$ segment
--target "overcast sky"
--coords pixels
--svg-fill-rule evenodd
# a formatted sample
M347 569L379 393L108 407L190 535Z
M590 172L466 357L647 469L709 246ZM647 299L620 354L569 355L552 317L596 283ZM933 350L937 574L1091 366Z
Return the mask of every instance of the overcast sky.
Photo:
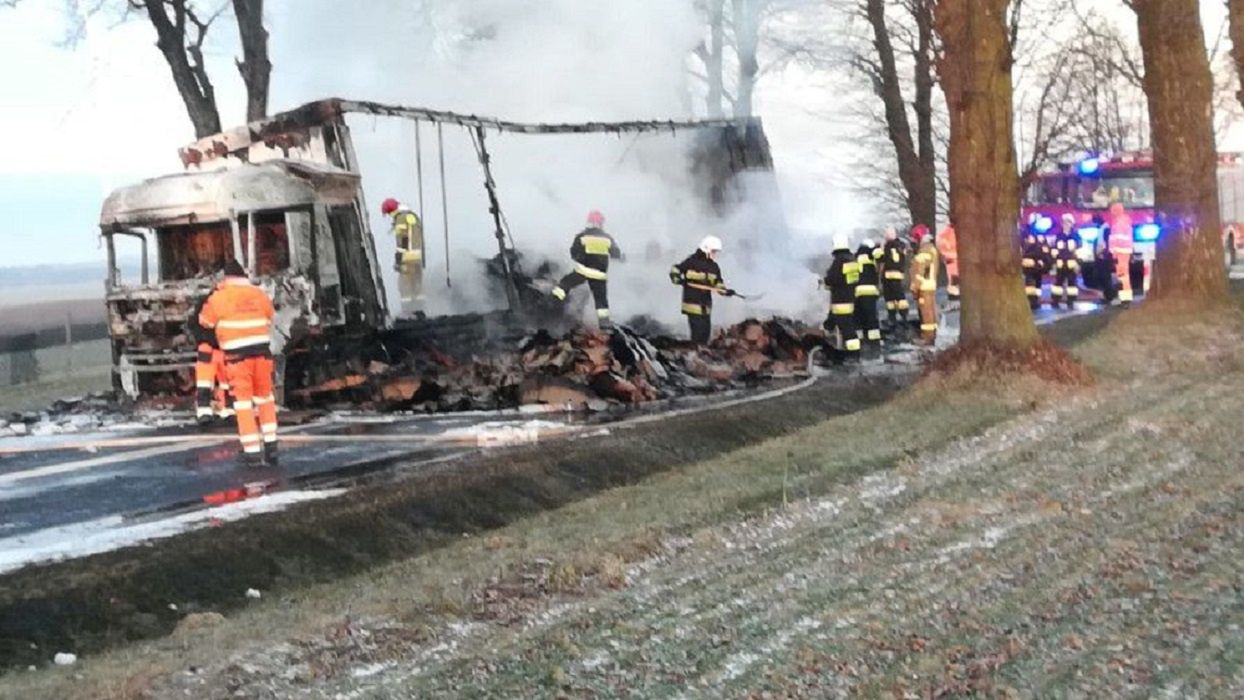
M175 149L190 140L191 128L146 20L119 24L106 17L93 22L85 39L72 48L61 47L67 29L60 0L25 0L16 9L0 9L0 131L5 141L0 157L0 238L4 243L0 266L99 260L95 222L101 200L113 187L180 168ZM464 105L450 86L415 88L417 67L437 49L419 36L412 2L376 0L346 3L329 0L269 0L267 12L273 29L271 49L274 65L272 107L278 110L331 94L361 98L419 100L432 107L469 108L510 118L546 118L556 111L569 119L602 115L590 107L611 94L604 86L657 70L643 62L649 57L672 63L658 52L636 46L615 73L603 75L592 84L558 92L566 77L554 73L577 44L548 46L548 60L532 65L480 66L481 83ZM768 126L796 225L821 218L827 209L849 218L860 215L857 206L839 199L830 206L816 200L835 174L833 132L809 114L824 111L835 99L807 72L795 69L765 78L757 104ZM234 40L232 18L226 17L209 47L209 60L225 125L241 122L242 86L232 65ZM557 10L584 28L586 52L630 15L600 9L614 5L562 0ZM640 111L631 117L668 117L660 99L644 105L633 98L653 91L642 83L617 98ZM680 38L694 18L675 14L660 26L628 28ZM496 86L522 84L521 95L508 94L490 109L490 80ZM470 0L463 4L492 5L517 13L524 5L510 0ZM1214 0L1204 3L1208 32L1216 27L1222 3ZM618 8L645 4L639 0L623 0ZM354 37L340 43L333 36Z

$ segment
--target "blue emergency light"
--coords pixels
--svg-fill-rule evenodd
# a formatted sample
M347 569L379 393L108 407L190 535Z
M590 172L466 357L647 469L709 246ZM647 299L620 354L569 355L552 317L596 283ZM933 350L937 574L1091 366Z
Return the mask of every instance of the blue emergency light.
M1039 234L1044 234L1049 232L1054 226L1054 220L1050 217L1042 215L1038 215L1032 223L1032 227L1035 232Z
M1100 161L1096 158L1089 158L1083 160L1078 163L1078 172L1082 175L1090 176L1098 173L1100 166Z
M1153 223L1149 223L1139 225L1134 227L1134 238L1139 241L1146 242L1156 241L1159 238L1161 231L1160 225Z
M1083 226L1078 229L1078 235L1082 242L1087 243L1092 243L1099 239L1101 235L1101 228L1094 226Z

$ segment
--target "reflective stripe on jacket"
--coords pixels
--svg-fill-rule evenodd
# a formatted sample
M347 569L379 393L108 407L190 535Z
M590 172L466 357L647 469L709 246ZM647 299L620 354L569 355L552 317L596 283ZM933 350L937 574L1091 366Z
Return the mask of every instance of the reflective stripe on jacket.
M424 239L421 221L417 215L409 210L399 209L392 214L392 227L391 231L396 240L396 245L400 263L422 263L424 256Z
M880 277L876 260L880 257L880 248L862 248L857 253L857 261L860 273L859 281L855 291L856 297L879 296Z
M199 317L202 327L214 329L220 348L232 357L241 357L270 354L271 331L274 314L273 304L264 291L243 278L227 278L218 289L209 296Z
M848 250L842 249L833 251L833 260L825 275L823 282L826 289L830 292L831 302L834 306L848 304L853 306L856 293L856 288L860 281L860 265L855 255Z
M723 293L728 289L722 277L718 264L701 251L697 251L671 269L671 278L679 280L683 288L682 301L682 313L689 315L707 315L711 312L714 293Z
M590 226L575 236L570 249L571 258L576 262L575 271L589 279L606 281L610 258L621 259L621 251L612 237L601 229Z
M911 285L914 290L922 292L936 291L938 271L938 252L927 236L922 242L913 260Z

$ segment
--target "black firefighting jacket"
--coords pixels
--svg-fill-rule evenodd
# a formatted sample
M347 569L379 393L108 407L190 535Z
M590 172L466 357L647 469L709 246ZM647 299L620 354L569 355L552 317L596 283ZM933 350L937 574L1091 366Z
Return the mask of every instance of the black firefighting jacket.
M1034 236L1028 236L1023 243L1021 264L1025 275L1040 275L1046 273L1049 254L1049 248Z
M909 260L909 252L907 246L897 239L886 241L881 251L880 261L882 272L882 276L886 279L901 281L905 279Z
M575 236L570 249L570 254L575 263L575 271L587 279L606 280L610 259L622 259L622 252L612 237L601 229L590 226Z
M722 278L720 269L717 263L709 258L703 251L698 250L680 263L672 267L670 273L671 281L683 287L681 312L686 315L699 316L711 314L714 293L725 293L729 291Z
M1079 241L1077 232L1073 231L1068 233L1060 233L1056 238L1054 246L1054 254L1055 260L1063 262L1065 267L1066 262L1076 262L1077 265L1070 266L1074 269L1078 266L1078 258L1077 254L1079 245Z
M860 280L860 266L855 255L850 251L845 249L833 250L833 260L823 280L823 285L831 294L831 313L853 313L856 288Z
M860 271L859 281L855 291L856 297L877 297L880 292L880 276L878 268L878 261L883 254L881 249L875 246L871 247L861 245L856 252L856 256Z

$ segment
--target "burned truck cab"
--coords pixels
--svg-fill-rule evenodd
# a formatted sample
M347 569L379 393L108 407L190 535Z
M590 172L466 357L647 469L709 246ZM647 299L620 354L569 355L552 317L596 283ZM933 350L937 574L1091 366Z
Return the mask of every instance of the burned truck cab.
M112 347L114 388L132 399L191 398L196 344L187 323L199 302L213 290L227 261L236 258L273 299L276 310L272 347L280 369L287 358L329 340L373 333L386 323L387 311L370 249L370 232L361 208L361 186L357 173L310 161L277 159L165 176L114 191L104 202L99 223L108 258L106 300Z

